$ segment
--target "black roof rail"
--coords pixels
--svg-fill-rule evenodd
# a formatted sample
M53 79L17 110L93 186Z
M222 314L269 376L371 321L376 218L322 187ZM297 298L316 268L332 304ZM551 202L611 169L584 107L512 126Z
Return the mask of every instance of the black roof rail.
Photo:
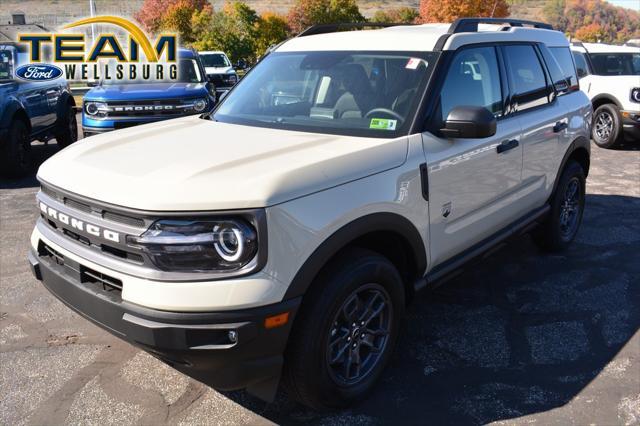
M540 29L554 30L553 29L552 25L542 22L516 19L506 18L459 18L451 24L448 30L449 35L464 32L478 32L478 24L507 24L512 27L518 27L529 26Z
M297 35L297 37L301 37L320 34L330 33L348 29L361 29L370 27L373 28L386 28L396 26L402 26L413 25L415 24L399 23L391 23L369 22L356 22L352 23L336 23L320 24L314 25L306 29Z

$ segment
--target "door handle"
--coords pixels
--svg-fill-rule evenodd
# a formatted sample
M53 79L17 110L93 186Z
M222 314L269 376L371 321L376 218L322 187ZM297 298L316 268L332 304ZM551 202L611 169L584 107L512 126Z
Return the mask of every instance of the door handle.
M499 154L510 150L515 148L519 146L519 144L518 140L514 139L510 140L503 141L501 144L500 143L497 147L497 153Z
M553 128L553 132L556 133L558 133L568 128L568 124L566 122L562 122L558 121L560 122L556 122Z

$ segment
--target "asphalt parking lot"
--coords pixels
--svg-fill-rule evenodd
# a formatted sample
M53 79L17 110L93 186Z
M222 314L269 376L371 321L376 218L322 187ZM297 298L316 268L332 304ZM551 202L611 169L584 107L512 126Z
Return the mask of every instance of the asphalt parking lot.
M34 198L38 186L34 177L0 183L0 425L42 424L124 425L129 424L308 424L331 425L372 424L515 424L600 425L640 424L640 166L640 142L613 151L593 147L584 221L576 242L565 254L542 255L528 237L519 239L434 291L423 292L409 309L396 353L380 384L366 401L347 411L321 414L309 411L280 395L274 404L265 404L239 391L222 394L184 376L80 318L55 299L31 276L26 259L29 237L37 215ZM40 163L57 151L56 144L34 146L34 153Z

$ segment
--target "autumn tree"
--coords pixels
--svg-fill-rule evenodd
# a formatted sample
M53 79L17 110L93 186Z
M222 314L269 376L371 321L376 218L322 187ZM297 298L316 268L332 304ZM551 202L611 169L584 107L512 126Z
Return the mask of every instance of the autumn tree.
M211 15L213 10L211 4L206 0L145 0L141 8L134 16L137 21L140 22L145 30L151 33L156 33L160 31L174 31L179 33L182 41L187 43L192 42L195 38L191 25L192 16L196 13Z
M319 24L349 22L364 22L365 18L360 12L355 0L297 0L289 12L287 18L289 26L294 33L298 33L312 25Z
M270 12L266 12L260 16L259 20L255 24L256 29L255 34L256 34L255 41L254 52L256 57L262 56L270 46L277 44L286 39L290 31L285 17Z
M586 42L598 42L605 38L605 32L599 24L595 23L591 23L578 29L575 33L575 37L581 41Z
M376 12L373 16L371 20L374 22L387 23L414 23L419 16L419 12L415 8L407 7L400 7L387 10L380 10Z
M616 42L621 43L631 38L640 37L640 12L615 6L602 0L548 0L543 12L543 18L557 29L573 37L592 40L598 39L606 43Z
M433 22L452 22L456 19L462 17L505 17L509 15L509 5L507 0L486 0L482 1L474 0L421 0L420 5L420 16L419 21L424 23Z

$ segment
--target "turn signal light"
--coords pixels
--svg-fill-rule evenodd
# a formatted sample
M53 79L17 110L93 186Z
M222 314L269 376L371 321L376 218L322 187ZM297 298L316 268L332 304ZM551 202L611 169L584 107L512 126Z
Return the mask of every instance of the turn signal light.
M279 327L284 325L288 322L289 316L289 312L285 312L274 316L268 317L265 320L264 324L265 328L269 329Z

